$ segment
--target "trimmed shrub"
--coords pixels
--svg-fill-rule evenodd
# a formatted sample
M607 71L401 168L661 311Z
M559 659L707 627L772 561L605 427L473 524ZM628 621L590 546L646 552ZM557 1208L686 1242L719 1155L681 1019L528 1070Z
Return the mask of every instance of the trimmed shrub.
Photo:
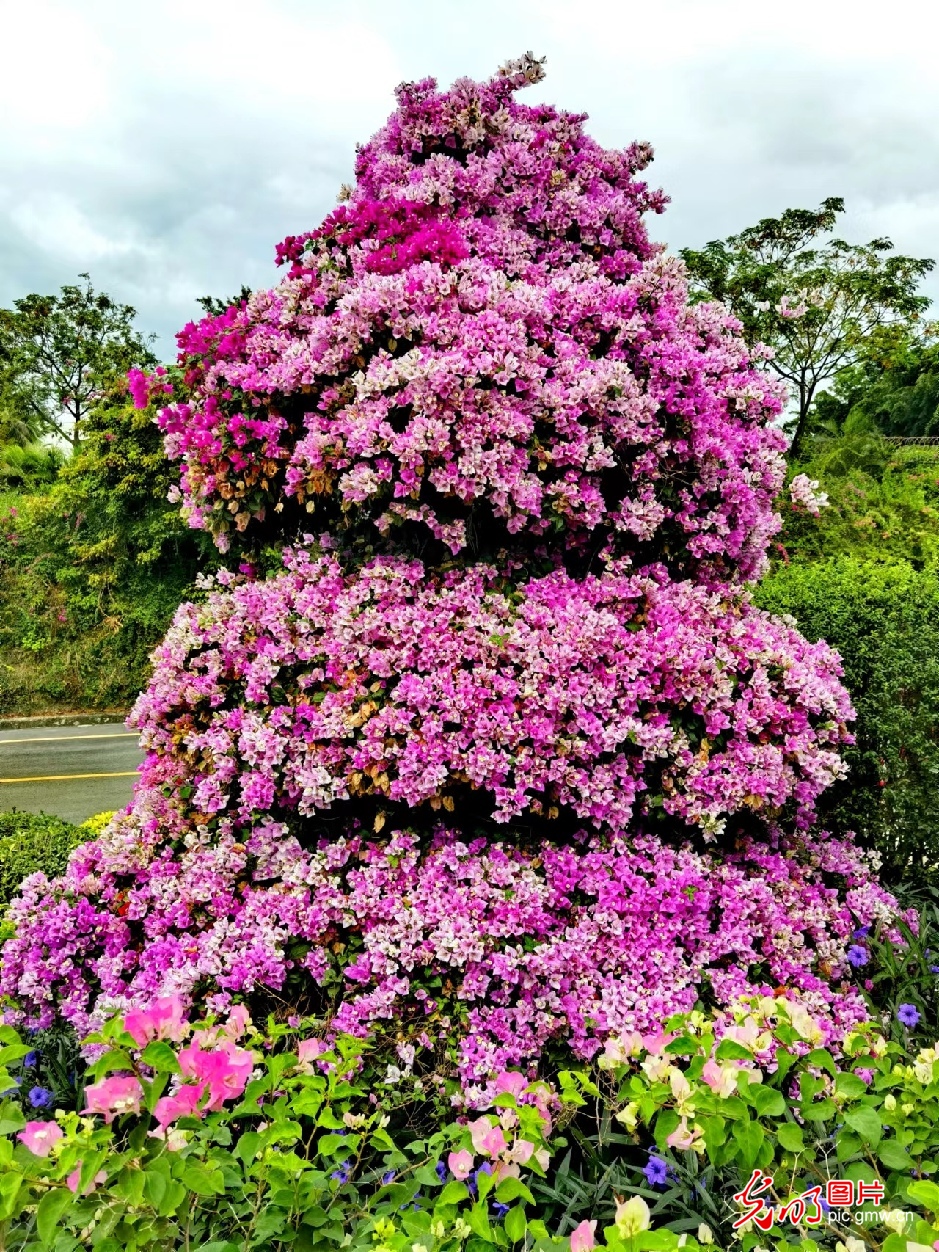
M939 856L939 811L934 800L939 777L939 577L934 569L919 571L906 561L875 562L843 556L823 562L777 568L756 590L756 600L770 612L791 614L804 634L813 641L823 639L841 653L845 681L856 709L855 745L846 752L849 774L822 795L818 806L821 823L840 833L853 830L883 855L887 872L897 878L908 868L935 864Z
M37 814L13 810L0 814L0 906L5 906L14 896L24 878L40 870L50 878L63 873L72 850L81 843L95 835L97 830L71 824L53 815L43 813Z

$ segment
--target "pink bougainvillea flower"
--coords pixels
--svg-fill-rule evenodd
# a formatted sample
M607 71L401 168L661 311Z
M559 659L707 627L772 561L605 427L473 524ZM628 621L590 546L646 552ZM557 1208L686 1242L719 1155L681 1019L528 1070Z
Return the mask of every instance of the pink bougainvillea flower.
M595 1244L595 1235L597 1224L596 1220L588 1221L584 1219L572 1232L570 1238L570 1246L571 1252L591 1252Z
M529 1084L527 1079L522 1073L502 1071L495 1079L494 1088L495 1093L505 1093L518 1097L526 1088Z
M699 1126L689 1127L686 1117L682 1117L680 1124L666 1139L668 1146L681 1150L698 1149L703 1147L703 1132Z
M531 1142L523 1138L519 1138L514 1143L508 1153L508 1158L520 1164L526 1164L531 1158L535 1150L535 1145Z
M477 1153L489 1156L496 1157L503 1152L507 1145L504 1133L501 1127L494 1127L492 1123L488 1117L483 1117L470 1124L469 1128L473 1145Z
M29 1121L16 1136L35 1156L47 1157L53 1145L62 1138L64 1133L59 1125L54 1121Z
M87 1114L104 1114L106 1124L111 1124L115 1117L128 1113L139 1113L143 1096L141 1084L135 1076L113 1076L85 1088L86 1108L82 1111Z
M164 1129L179 1118L185 1116L201 1116L199 1104L205 1088L205 1083L187 1084L179 1087L173 1095L160 1097L154 1108L154 1116L161 1129Z
M138 1047L143 1048L152 1040L167 1040L178 1041L183 1038L189 1027L184 1018L185 1008L182 1000L178 995L156 998L147 1009L129 1009L124 1017L124 1027L133 1038Z
M474 1156L466 1148L456 1152L449 1153L447 1161L448 1167L456 1179L461 1181L468 1177L472 1170L474 1162Z
M254 1057L250 1051L238 1048L231 1040L224 1040L211 1050L204 1050L195 1044L179 1052L178 1061L183 1074L208 1088L209 1097L205 1106L208 1111L218 1111L226 1100L238 1098L243 1093L254 1066Z

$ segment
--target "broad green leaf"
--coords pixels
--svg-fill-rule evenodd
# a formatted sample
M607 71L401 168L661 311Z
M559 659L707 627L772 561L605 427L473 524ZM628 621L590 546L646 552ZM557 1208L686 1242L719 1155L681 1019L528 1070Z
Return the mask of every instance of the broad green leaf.
M727 1060L752 1060L752 1051L733 1040L724 1038L719 1045L715 1054L715 1059L719 1062Z
M834 1117L837 1111L835 1104L829 1097L809 1104L800 1104L800 1111L803 1117L808 1120L820 1121L828 1120Z
M501 1203L509 1203L514 1200L520 1198L533 1203L534 1197L527 1187L519 1179L512 1177L507 1177L500 1182L496 1190L496 1200Z
M908 1185L907 1193L911 1199L920 1204L928 1211L932 1213L939 1213L939 1186L931 1181L923 1180L917 1180Z
M489 1223L487 1206L484 1200L480 1200L471 1208L465 1218L471 1229L481 1238L490 1243L493 1242L492 1233ZM480 1175L480 1181L485 1175Z
M202 1196L218 1195L224 1193L224 1180L221 1170L211 1170L197 1161L186 1162L180 1172L180 1180L185 1187L196 1194Z
M801 1152L804 1148L804 1135L802 1127L792 1122L787 1122L780 1125L777 1130L777 1137L780 1144L785 1150L792 1152Z
M47 1192L40 1201L37 1210L36 1220L37 1230L41 1239L47 1246L52 1244L57 1231L61 1229L59 1222L66 1210L71 1207L74 1201L74 1197L71 1191L64 1187L60 1187Z
M732 1130L733 1136L739 1146L743 1165L747 1171L752 1169L764 1139L764 1132L762 1126L756 1121L734 1123Z
M11 1214L23 1180L23 1175L12 1171L0 1175L0 1221L8 1218Z
M465 1183L459 1181L451 1180L444 1187L437 1200L438 1203L445 1204L458 1204L469 1196L469 1192Z
M152 1041L142 1053L141 1060L157 1072L167 1072L173 1074L177 1074L181 1072L176 1056L173 1050L165 1041Z
M760 1117L778 1117L784 1115L786 1106L782 1095L778 1090L758 1084L749 1086L747 1096Z
M527 1222L523 1206L517 1205L509 1210L504 1219L504 1229L510 1240L518 1242L525 1237Z
M913 1159L902 1145L894 1139L881 1142L877 1154L881 1162L890 1170L907 1171L913 1167L914 1163ZM930 1183L926 1185L933 1187L939 1195L939 1188Z
M867 1089L867 1084L854 1073L846 1072L839 1072L836 1077L835 1087L837 1093L853 1099L864 1095Z
M882 1138L883 1126L880 1118L873 1108L866 1106L860 1106L844 1110L845 1123L857 1131L864 1141L872 1146L876 1146Z
M833 1056L827 1049L821 1048L815 1048L803 1058L803 1063L806 1067L821 1068L827 1070L835 1078L838 1072Z

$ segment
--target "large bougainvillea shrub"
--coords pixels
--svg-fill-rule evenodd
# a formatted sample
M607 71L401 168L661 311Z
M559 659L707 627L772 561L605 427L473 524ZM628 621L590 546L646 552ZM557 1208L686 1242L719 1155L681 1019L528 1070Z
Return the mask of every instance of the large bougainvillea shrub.
M44 1024L62 1015L84 1030L112 1009L173 993L220 1010L235 1000L322 1015L336 1031L387 1033L402 1067L452 1063L472 1088L508 1065L530 1067L567 1049L589 1058L614 1031L655 1028L667 1014L702 1003L721 1009L746 993L799 995L833 1038L864 1015L845 955L854 931L894 915L863 854L812 829L816 797L837 776L851 712L835 654L753 607L745 585L762 570L783 472L778 394L720 306L689 306L681 267L649 241L641 216L665 203L637 177L652 155L645 145L609 153L584 134L583 117L516 102L516 89L540 77L540 64L526 57L486 84L462 81L444 93L431 79L399 89L397 113L357 157L357 184L320 227L279 246L284 280L181 332L178 366L130 381L141 405L157 400L169 455L181 461L183 510L239 561L178 614L132 717L149 751L133 804L52 883L36 874L14 904L1 981L15 1017Z

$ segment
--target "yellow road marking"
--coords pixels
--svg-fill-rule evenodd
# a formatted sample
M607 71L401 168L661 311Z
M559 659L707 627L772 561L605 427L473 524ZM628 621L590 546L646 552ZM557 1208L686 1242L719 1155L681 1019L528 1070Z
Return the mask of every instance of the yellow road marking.
M0 778L0 785L7 784L28 783L99 778L133 777L138 775L139 771L134 771L99 773L91 773L60 775L13 778Z
M44 736L15 739L0 739L0 747L9 744L16 744L36 742L68 741L88 739L115 739L123 737L139 737L137 732L119 732L112 734L96 734L65 736Z

